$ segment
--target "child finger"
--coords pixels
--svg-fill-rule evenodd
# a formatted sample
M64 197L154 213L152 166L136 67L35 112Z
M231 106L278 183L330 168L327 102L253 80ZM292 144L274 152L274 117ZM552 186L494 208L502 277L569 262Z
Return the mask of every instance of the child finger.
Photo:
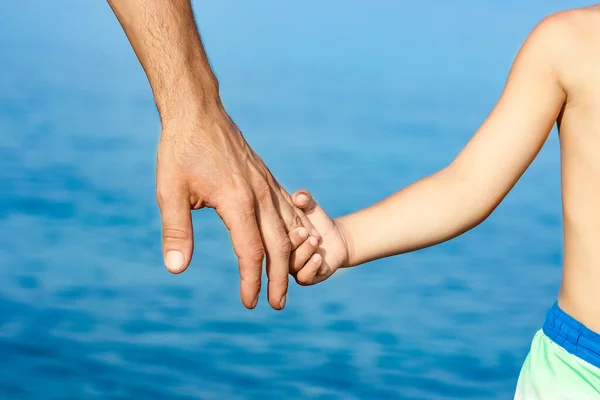
M309 212L316 207L316 203L313 198L309 191L302 189L295 192L292 198L292 200L295 206L301 209L305 212Z
M292 251L294 251L295 250L305 242L309 235L308 231L307 229L303 227L299 227L289 232L289 238L292 245Z
M318 247L318 239L312 236L311 236L292 252L290 258L290 273L293 275L297 274L310 259L316 251Z
M316 283L315 279L323 261L323 257L317 253L313 254L303 267L298 272L295 277L297 283L303 286L307 286Z

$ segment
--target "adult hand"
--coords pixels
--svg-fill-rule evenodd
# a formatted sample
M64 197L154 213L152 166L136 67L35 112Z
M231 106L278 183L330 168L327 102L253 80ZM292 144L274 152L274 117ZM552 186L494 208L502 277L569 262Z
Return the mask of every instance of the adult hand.
M249 308L256 307L261 284L262 261L266 252L269 302L274 309L282 309L286 302L291 245L288 232L303 226L310 232L314 230L308 220L299 209L295 208L288 193L281 188L262 161L250 148L235 125L222 107L217 80L213 73L201 42L189 0L108 0L127 36L149 80L161 119L163 130L158 149L157 170L157 196L163 223L163 247L166 267L173 273L180 273L188 267L192 258L193 240L191 210L206 207L214 207L230 231L234 249L239 259L242 303Z
M268 297L270 305L277 310L285 306L288 283L290 253L292 248L288 235L289 231L303 226L318 235L302 211L294 207L290 196L277 182L261 159L250 148L237 128L223 110L211 116L189 121L181 121L165 127L159 144L157 163L157 197L162 216L165 265L171 273L181 273L187 268L192 258L193 240L191 210L206 207L214 208L229 230L235 252L238 257L241 282L241 300L248 309L256 306L261 285L262 260L267 253Z

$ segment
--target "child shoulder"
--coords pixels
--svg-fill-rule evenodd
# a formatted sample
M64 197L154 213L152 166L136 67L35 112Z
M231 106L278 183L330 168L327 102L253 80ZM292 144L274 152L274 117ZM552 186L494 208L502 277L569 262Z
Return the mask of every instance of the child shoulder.
M600 48L600 6L589 7L565 10L551 14L539 21L529 34L523 45L527 52L534 54L536 61L554 64L561 75L566 76L571 75L573 68L589 58L588 54L597 53Z
M529 36L539 36L554 41L557 46L561 43L568 44L572 44L575 40L581 43L582 40L586 41L596 39L595 33L600 32L600 6L591 6L589 7L577 8L560 11L547 16L538 23Z

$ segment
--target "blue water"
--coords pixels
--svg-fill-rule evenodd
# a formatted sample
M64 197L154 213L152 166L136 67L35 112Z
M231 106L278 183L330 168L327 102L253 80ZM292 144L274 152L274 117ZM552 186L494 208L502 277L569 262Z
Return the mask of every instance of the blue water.
M494 214L480 227L444 245L345 271L323 284L308 288L292 286L285 312L270 311L263 292L257 311L245 311L238 298L238 271L226 230L211 209L195 213L196 251L192 267L182 276L169 276L161 265L160 223L154 195L154 158L159 126L148 84L119 26L104 1L0 2L0 397L4 399L299 399L509 399L532 337L558 292L562 252L558 142L555 131L530 169ZM569 1L490 2L425 0L417 2L339 0L291 2L222 0L195 4L205 42L222 87L224 103L250 143L289 191L307 186L333 216L361 208L448 164L487 115L499 95L512 60L527 32L547 13L586 3Z

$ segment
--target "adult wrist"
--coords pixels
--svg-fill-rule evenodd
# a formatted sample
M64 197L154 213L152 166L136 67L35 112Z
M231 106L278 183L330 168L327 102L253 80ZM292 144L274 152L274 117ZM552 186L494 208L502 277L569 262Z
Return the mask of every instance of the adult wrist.
M155 95L155 101L163 127L171 124L177 121L212 119L221 116L226 113L221 102L217 82L204 81L199 83L191 82L180 86L169 88L168 93Z

